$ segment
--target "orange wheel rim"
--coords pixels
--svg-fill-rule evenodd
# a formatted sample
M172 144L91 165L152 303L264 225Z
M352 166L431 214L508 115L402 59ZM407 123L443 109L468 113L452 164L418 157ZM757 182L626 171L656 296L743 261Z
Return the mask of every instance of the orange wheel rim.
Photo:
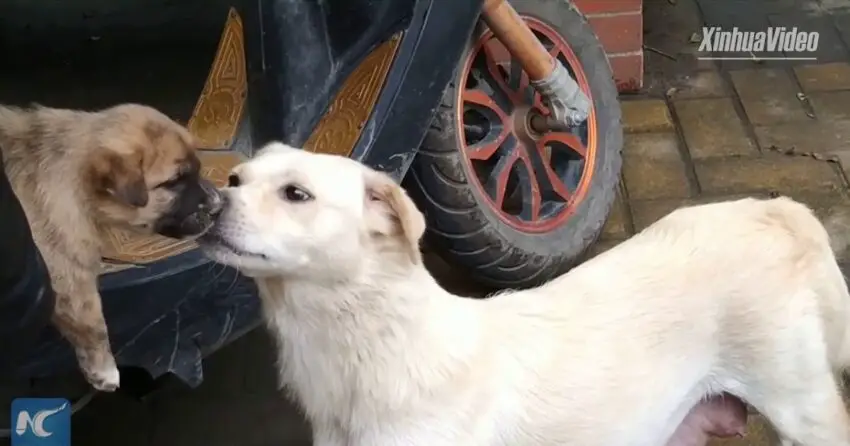
M463 65L457 97L456 123L469 181L487 201L487 205L509 226L526 233L546 233L563 226L575 212L576 207L583 201L589 189L593 173L598 141L596 115L593 108L586 123L567 131L553 131L541 134L534 132L529 123L532 116L548 116L550 112L530 83L528 76L511 57L506 49L488 29L476 41ZM593 101L585 72L573 50L551 26L538 19L525 16L524 20L554 57L564 64L585 94Z

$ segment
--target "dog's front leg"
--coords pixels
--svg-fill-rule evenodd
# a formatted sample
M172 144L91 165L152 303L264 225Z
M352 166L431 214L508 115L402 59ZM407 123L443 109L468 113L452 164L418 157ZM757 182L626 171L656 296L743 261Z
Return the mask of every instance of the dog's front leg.
M101 299L96 286L96 278L86 278L85 283L76 282L73 291L61 286L56 291L56 305L52 321L61 334L73 345L79 365L86 379L95 389L103 391L114 391L119 387L120 381L119 372L111 350L107 329L102 310Z

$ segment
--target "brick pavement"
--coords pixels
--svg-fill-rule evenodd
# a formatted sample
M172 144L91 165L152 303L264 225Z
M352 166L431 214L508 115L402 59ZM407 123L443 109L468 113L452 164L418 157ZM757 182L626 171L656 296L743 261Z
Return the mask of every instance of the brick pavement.
M810 204L822 212L841 202L846 202L847 180L841 161L850 159L850 86L841 79L845 76L850 83L850 64L842 62L783 70L768 68L730 71L727 79L713 70L698 73L697 89L663 98L626 99L622 102L625 137L623 178L620 199L602 237L607 243L622 240L678 206L751 194L762 195L775 192L790 195ZM792 149L796 155L784 154Z
M677 207L682 205L776 192L788 194L813 206L820 213L848 200L847 180L850 169L850 58L850 0L670 0L666 2L645 2L645 43L655 51L646 51L646 87L641 95L622 99L626 139L621 194L594 253L610 248ZM75 445L239 446L308 445L308 433L296 410L284 402L277 392L269 341L263 332L256 332L214 355L206 362L206 380L198 390L170 392L147 403L136 403L112 396L98 399L75 419ZM789 24L821 31L822 41L816 65L742 61L715 63L695 60L695 45L688 39L703 23L760 30L771 24ZM715 442L716 446L766 446L771 434L758 416L752 416L748 439ZM838 162L781 154L792 149L798 154L816 153L819 158L834 157Z

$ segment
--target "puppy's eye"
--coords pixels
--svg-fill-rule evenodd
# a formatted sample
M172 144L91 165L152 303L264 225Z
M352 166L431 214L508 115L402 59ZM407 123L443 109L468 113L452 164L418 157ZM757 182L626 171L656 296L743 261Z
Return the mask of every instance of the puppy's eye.
M292 202L305 202L313 200L314 198L310 193L303 189L297 186L293 185L287 185L280 189L281 196L286 200Z
M234 174L230 174L228 178L228 187L237 187L241 185L241 181L238 175Z
M183 175L178 175L174 177L173 177L168 180L158 184L155 188L167 188L165 189L171 188L175 186L183 179Z

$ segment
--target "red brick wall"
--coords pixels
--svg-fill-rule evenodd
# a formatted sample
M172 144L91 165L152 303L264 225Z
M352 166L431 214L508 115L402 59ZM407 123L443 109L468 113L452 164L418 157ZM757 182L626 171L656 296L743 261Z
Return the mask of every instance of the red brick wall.
M642 0L573 0L578 9L587 17L608 55L618 89L622 92L629 92L639 90L643 83L643 41L642 18Z

